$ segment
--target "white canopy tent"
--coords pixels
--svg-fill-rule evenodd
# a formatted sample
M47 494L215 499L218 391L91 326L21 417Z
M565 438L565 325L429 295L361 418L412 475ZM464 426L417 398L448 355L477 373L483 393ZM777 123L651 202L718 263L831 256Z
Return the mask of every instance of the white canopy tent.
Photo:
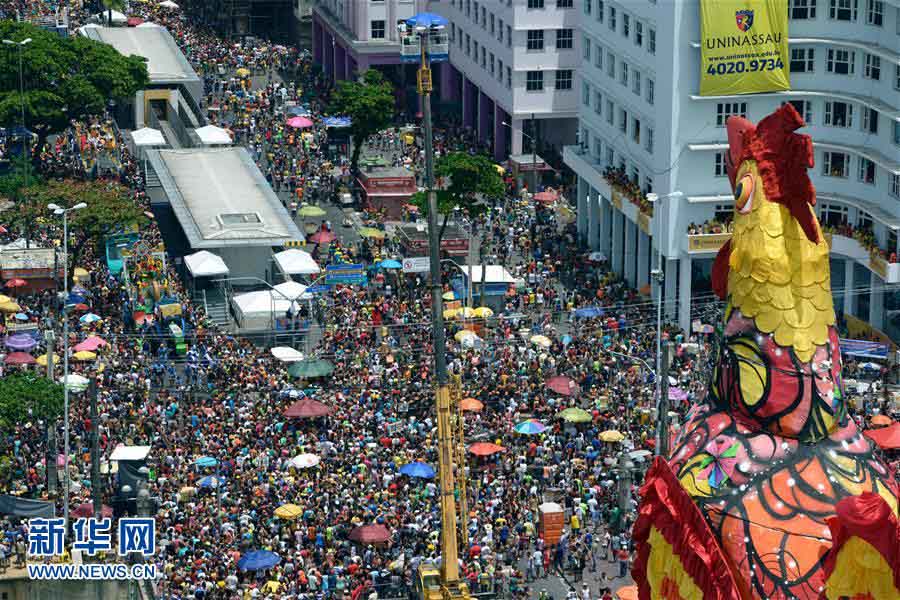
M275 294L280 294L293 300L308 300L312 298L311 294L306 293L307 286L294 281L287 281L285 282L274 286Z
M522 284L525 282L520 278L515 278L503 265L465 265L460 267L463 273L468 279L471 274L471 282L483 282L487 284L493 283ZM482 272L484 272L484 278L482 281Z
M225 129L212 125L208 125L194 130L202 143L206 145L212 145L231 144L232 140L230 134Z
M146 459L150 452L152 446L132 446L120 445L115 448L110 456L110 461L141 461Z
M241 328L250 329L260 329L272 327L273 321L277 318L284 317L291 308L297 309L296 302L300 300L307 300L311 298L310 294L305 293L306 287L296 282L289 281L278 285L273 289L250 292L233 296L232 301L236 319Z
M320 273L321 269L309 252L293 248L276 253L273 257L276 263L283 273L290 275L307 275Z
M127 16L120 12L115 10L109 11L105 10L95 15L96 19L101 22L118 23L127 23Z
M229 268L221 257L208 251L203 250L184 257L184 261L187 268L193 277L227 276L230 272Z
M135 145L139 147L146 146L162 146L166 145L166 141L161 131L148 127L144 127L133 131L131 133Z
M294 362L302 360L304 356L303 353L291 347L281 346L271 348L270 353L277 359L283 362Z
M136 28L146 28L155 27L159 27L161 26L155 23L145 21L136 26Z

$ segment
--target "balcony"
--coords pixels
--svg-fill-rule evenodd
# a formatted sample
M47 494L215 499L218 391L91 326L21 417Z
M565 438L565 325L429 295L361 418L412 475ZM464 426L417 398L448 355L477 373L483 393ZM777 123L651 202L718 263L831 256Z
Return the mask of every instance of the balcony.
M612 189L612 202L621 212L623 209L623 201L627 201L637 207L640 216L645 216L648 220L653 218L653 204L647 200L646 195L639 185L634 183L623 169L611 167L606 167L603 172L603 176Z

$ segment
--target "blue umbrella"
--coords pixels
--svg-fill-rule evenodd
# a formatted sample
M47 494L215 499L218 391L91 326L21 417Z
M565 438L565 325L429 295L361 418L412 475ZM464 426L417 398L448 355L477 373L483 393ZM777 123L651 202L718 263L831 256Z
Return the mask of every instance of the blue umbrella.
M204 488L217 488L224 482L224 478L213 476L206 476L197 481L197 486Z
M202 467L213 467L217 465L217 461L214 457L208 456L203 456L195 460L195 465Z
M597 307L586 307L575 310L575 318L594 318L599 317L604 315L604 311Z
M398 261L390 259L388 260L384 260L377 264L379 267L387 269L398 269L402 268L402 264Z
M417 14L409 18L405 21L406 25L416 29L441 28L446 27L448 23L447 19L437 14L424 12Z
M433 478L435 474L434 469L428 464L421 462L415 462L402 465L399 470L399 472L410 477L415 477L427 479Z
M88 296L89 294L88 290L81 286L76 285L70 290L72 293L77 294L83 296Z
M70 293L67 300L67 305L71 305L80 304L85 302L85 298L81 295Z
M546 429L546 425L534 419L530 419L517 424L514 429L518 433L528 435L533 435L543 433Z
M21 321L25 321L29 320L29 318L27 314L20 312L15 314L14 318L17 320Z
M292 116L309 116L311 113L309 109L305 106L295 106L287 109L287 113Z
M79 318L79 322L83 324L91 324L102 320L101 317L93 313L88 313Z
M273 552L265 550L255 550L246 553L239 559L238 564L239 569L244 570L255 571L268 569L280 564L281 560L280 556Z

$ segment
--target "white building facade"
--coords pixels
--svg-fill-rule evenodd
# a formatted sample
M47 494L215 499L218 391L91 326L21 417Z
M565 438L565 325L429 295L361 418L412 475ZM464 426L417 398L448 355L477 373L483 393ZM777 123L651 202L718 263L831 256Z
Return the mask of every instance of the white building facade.
M816 166L809 171L818 194L816 210L824 227L831 228L832 280L836 311L869 322L875 329L897 330L889 311L900 308L892 288L900 281L898 233L900 226L900 0L789 0L791 91L765 94L699 97L700 32L698 0L581 0L578 19L582 62L578 82L580 144L565 148L564 161L578 176L578 224L580 236L591 248L606 253L614 269L639 289L650 285L650 271L656 268L658 248L662 249L665 280L662 289L666 314L686 329L710 304L709 273L715 253L729 236L721 224L731 218L733 199L724 164L726 117L739 113L756 122L785 102L792 102L808 123L803 132L813 136ZM662 198L652 210L641 198L651 190ZM643 193L626 194L622 174ZM605 176L609 167L620 169L620 174ZM666 198L674 190L683 195Z
M476 132L479 139L490 144L497 160L532 151L531 140L537 138L538 152L547 145L561 151L563 145L575 142L577 127L578 95L576 81L581 58L578 24L582 17L579 0L430 0L428 10L446 17L450 24L450 62L436 66L437 93L439 101L460 107L463 124Z

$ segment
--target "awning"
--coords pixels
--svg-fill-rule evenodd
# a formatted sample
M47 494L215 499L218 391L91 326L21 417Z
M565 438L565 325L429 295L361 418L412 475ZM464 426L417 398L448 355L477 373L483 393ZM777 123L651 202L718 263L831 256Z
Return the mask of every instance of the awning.
M232 144L232 139L227 130L213 125L208 125L194 130L203 144L207 145L228 144Z
M110 461L138 461L146 459L150 451L151 447L149 446L132 446L120 445L114 449L110 457Z
M487 284L496 283L519 284L524 283L522 279L517 279L501 265L465 265L459 268L467 278L471 273L471 280L476 283L483 282ZM482 272L484 272L484 278L482 281Z
M146 127L130 132L136 146L159 146L166 145L166 141L161 131L149 127Z
M204 250L184 257L184 261L186 266L193 277L205 277L223 275L227 276L231 271L220 256Z
M273 257L276 263L283 273L291 275L306 275L319 273L321 270L319 266L309 253L298 249L290 249L276 253Z

